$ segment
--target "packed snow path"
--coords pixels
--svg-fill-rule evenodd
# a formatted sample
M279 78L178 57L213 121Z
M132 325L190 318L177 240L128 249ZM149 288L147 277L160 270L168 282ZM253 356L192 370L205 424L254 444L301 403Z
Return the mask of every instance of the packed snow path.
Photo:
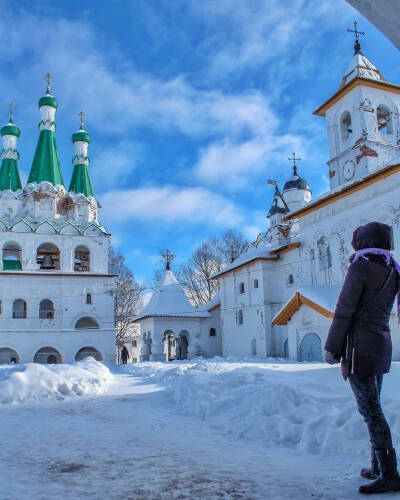
M2 425L2 444L0 448L0 499L75 499L79 498L112 499L211 499L215 498L276 499L308 498L335 499L360 498L356 492L361 480L358 476L360 457L333 455L316 456L282 448L275 448L235 437L195 417L180 416L164 386L153 384L148 377L141 378L122 371L116 372L114 382L103 395L77 397L60 401L44 401L0 406ZM386 499L398 497L394 495L384 495Z

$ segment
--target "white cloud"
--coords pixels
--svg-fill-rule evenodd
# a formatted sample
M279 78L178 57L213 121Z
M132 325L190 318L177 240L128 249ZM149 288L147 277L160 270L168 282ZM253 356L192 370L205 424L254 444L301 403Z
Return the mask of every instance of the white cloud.
M220 195L203 188L184 188L180 189L173 186L151 187L121 191L110 191L102 197L101 201L105 220L122 222L130 219L153 220L161 220L171 224L183 221L190 223L204 223L212 225L227 227L233 226L242 222L243 217L232 202Z

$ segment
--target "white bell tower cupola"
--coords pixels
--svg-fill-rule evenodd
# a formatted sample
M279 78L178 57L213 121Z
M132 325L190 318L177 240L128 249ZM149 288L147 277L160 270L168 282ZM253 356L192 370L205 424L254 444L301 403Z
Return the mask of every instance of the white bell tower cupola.
M359 180L389 163L400 151L400 127L399 120L400 98L400 86L388 82L370 60L362 53L359 36L365 34L357 30L357 22L354 30L350 30L355 36L354 53L346 73L337 92L316 110L313 114L326 117L328 141L329 145L329 159L328 163L330 184L331 189Z
M302 159L296 157L295 153L292 153L292 157L287 159L291 162L293 162L293 176L284 184L283 193L283 198L288 207L291 212L302 208L311 201L311 197L312 195L310 187L307 181L298 175L298 167L297 163Z

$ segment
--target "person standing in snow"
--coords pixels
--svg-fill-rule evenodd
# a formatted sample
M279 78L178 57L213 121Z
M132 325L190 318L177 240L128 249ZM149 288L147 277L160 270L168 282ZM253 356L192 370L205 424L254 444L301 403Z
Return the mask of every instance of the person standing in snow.
M124 345L121 352L121 357L123 364L127 364L127 360L129 359L129 353L127 347Z
M389 325L389 320L395 297L398 295L398 316L400 311L399 304L400 268L390 252L392 245L392 231L388 225L376 222L372 222L356 229L353 234L352 245L355 251L350 260L350 265L338 301L325 346L325 360L332 365L341 361L343 379L348 379L359 410L368 428L371 446L371 467L361 469L361 475L375 481L359 487L359 493L369 494L400 491L400 479L397 468L396 454L392 443L391 432L381 407L380 396L384 374L390 371L392 347Z

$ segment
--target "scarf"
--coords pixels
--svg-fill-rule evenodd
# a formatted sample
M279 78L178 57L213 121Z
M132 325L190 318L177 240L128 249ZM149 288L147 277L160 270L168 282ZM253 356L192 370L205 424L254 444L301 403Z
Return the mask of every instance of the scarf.
M366 254L382 255L385 259L386 263L388 266L392 265L397 273L400 281L400 265L395 259L390 251L384 249L378 248L367 248L356 251L354 257L353 262L355 262L360 258L367 260L369 260ZM400 287L397 293L397 313L398 321L400 324Z

